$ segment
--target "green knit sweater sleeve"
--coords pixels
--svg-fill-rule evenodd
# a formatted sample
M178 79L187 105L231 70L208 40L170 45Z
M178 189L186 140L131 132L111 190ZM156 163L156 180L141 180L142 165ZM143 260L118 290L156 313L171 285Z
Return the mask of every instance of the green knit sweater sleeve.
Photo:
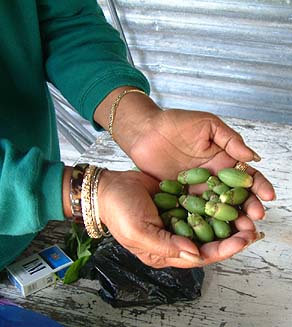
M38 6L41 32L47 79L55 85L82 116L94 124L93 115L96 107L112 90L120 86L128 85L140 88L149 94L149 85L147 80L141 72L131 66L127 60L125 46L118 33L106 20L101 9L94 0L64 0L60 1L48 0L38 0Z
M62 205L62 188L63 164L60 162L51 162L44 160L41 150L35 147L31 148L28 152L24 153L17 151L15 147L7 139L0 139L0 214L1 235L13 236L29 234L35 233L43 229L49 220L65 220Z

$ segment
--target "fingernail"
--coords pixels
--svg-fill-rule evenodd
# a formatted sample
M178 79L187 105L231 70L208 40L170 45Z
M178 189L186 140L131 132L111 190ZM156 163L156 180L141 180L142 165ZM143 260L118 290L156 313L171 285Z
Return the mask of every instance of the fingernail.
M245 249L254 243L265 238L265 236L264 232L256 232L258 233L254 233L256 234L256 238L253 240L249 240L247 243L242 249L243 250Z
M242 251L246 249L248 247L253 243L255 242L253 240L249 240L251 241L248 241L244 247L243 246Z
M190 253L185 251L181 251L179 255L180 258L184 260L186 260L195 264L203 264L204 260L201 256L193 254Z
M257 162L261 161L261 157L255 152L253 152L253 159L256 163Z
M254 242L261 240L265 238L265 236L264 232L260 232L256 233L256 238Z

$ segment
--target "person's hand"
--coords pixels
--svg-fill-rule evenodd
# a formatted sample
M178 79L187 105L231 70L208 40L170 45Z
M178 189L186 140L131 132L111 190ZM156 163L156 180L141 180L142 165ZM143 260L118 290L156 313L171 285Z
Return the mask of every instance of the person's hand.
M217 175L218 170L228 167L234 167L237 161L247 162L260 160L259 156L245 144L241 136L216 116L205 112L181 110L168 110L162 111L150 98L140 94L132 93L123 98L116 113L114 125L114 137L117 142L141 170L159 180L168 179L176 179L178 173L183 170L196 167L204 167L209 169L213 175ZM262 219L265 215L263 206L260 200L269 201L275 199L275 193L271 184L261 173L250 167L247 172L255 177L251 190L252 194L245 203L243 207L247 217L241 218L237 222L244 222L240 227L240 231L248 230L252 220ZM109 113L108 109L120 92L129 87L118 88L108 96L95 113L95 120L107 129ZM230 241L222 241L222 246Z
M216 241L203 245L200 249L190 240L184 237L174 235L166 231L155 206L152 200L153 195L159 191L158 181L144 173L132 171L124 172L103 171L98 190L98 198L100 215L101 219L113 236L120 244L138 257L141 261L150 266L157 268L161 268L169 266L184 268L197 267L220 261L230 257L255 241L261 238L261 235L255 232L254 224L250 219L242 214L237 220L235 224L238 232L227 239L222 241Z
M216 116L212 114L203 112L180 110L167 110L163 111L157 111L145 124L132 143L129 154L137 166L145 172L161 180L166 179L176 179L178 172L187 169L195 167L203 167L208 168L215 176L220 169L228 167L234 167L237 161L247 162L260 160L259 156L245 144L241 136L228 126ZM275 199L275 192L270 182L259 172L250 167L247 172L254 176L254 183L251 190L254 195L247 200L244 206L246 212L250 218L255 220L264 218L264 207L258 199L269 201Z
M237 161L247 162L260 160L259 156L245 144L241 136L216 116L210 113L195 111L170 109L163 111L147 96L136 93L129 93L119 103L113 123L113 136L116 141L141 170L160 180L167 179L176 179L177 174L183 170L196 167L207 167L215 176L220 169L228 167L234 167ZM251 168L247 172L255 177L252 189L253 195L246 203L246 212L251 219L260 219L264 217L264 209L257 197L265 201L275 200L275 192L270 182L259 172ZM133 89L133 87L125 86L116 89L107 96L94 113L94 120L105 128L108 128L111 106L119 94L127 89Z

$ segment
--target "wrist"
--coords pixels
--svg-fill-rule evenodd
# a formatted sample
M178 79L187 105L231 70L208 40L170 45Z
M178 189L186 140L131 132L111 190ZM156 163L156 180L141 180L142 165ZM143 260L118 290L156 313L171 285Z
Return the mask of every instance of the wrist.
M103 193L116 177L119 177L120 172L114 171L109 171L106 169L84 163L71 167L65 166L63 173L63 187L62 191L63 197L63 211L65 217L73 219L77 222L83 222L89 236L95 238L109 235L107 231L103 226L104 221L101 217L100 212L105 212L99 209L101 203L101 208L103 207L104 199Z
M121 173L122 172L116 171L112 171L105 169L102 173L99 180L99 184L97 192L98 197L99 201L98 200L99 208L100 218L102 222L106 225L106 219L105 210L106 212L105 205L105 200L104 202L105 197L109 195L107 192L111 189L110 188L111 184L117 179L118 180ZM120 183L116 184L119 185Z
M153 117L161 112L161 110L146 94L136 93L127 93L120 101L116 110L113 125L113 135L115 140L124 151L129 155L131 151L132 146L141 133L142 133ZM132 90L136 87L125 86L116 89L110 93L98 107L95 112L94 117L95 121L108 131L111 109L112 105L121 93L126 90Z

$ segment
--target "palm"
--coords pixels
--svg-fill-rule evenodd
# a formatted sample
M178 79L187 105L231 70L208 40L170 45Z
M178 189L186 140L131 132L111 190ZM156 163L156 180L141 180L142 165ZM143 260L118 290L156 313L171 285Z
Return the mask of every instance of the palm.
M144 262L149 265L158 267L167 266L174 264L183 267L187 264L176 259L179 255L180 248L199 254L197 247L189 240L180 236L172 235L165 230L156 208L151 198L159 189L157 181L149 176L138 172L130 171L128 172L111 172L112 176L106 186L100 193L99 197L100 203L100 212L101 218L117 241L130 251L136 255ZM174 262L170 261L173 257Z
M213 115L199 112L192 112L180 110L169 110L162 113L162 118L150 124L151 126L142 136L138 137L131 151L131 157L135 161L136 165L144 171L159 179L175 178L178 172L185 169L202 166L207 167L214 173L219 169L234 165L236 160L229 155L225 150L227 150L228 140L224 133L226 134L232 130L225 125L220 125ZM235 136L234 142L241 142L240 136L234 132ZM226 145L220 146L223 140ZM249 150L249 160L252 156ZM216 141L220 137L220 142Z
M130 152L130 156L141 170L155 177L160 180L167 179L176 179L178 172L182 170L197 167L207 167L214 175L219 170L226 167L231 167L235 165L236 161L252 161L254 158L254 153L250 148L245 145L241 136L225 124L217 117L209 113L180 110L168 110L163 111L151 121L147 125L134 141ZM248 173L254 176L254 183L252 189L253 194L245 203L244 210L251 219L261 219L264 215L264 209L257 197L263 200L272 200L275 196L273 188L269 181L261 174L254 169L249 168Z
M190 262L179 257L182 250L199 256L200 255L205 259L203 264L207 264L225 259L240 251L245 245L255 239L254 226L251 220L243 215L237 220L236 225L238 232L228 239L223 241L218 241L205 244L199 250L193 242L186 238L172 234L166 231L155 207L152 200L153 194L158 191L158 182L154 179L147 175L132 171L127 172L111 172L104 187L99 190L100 213L101 218L117 241L141 259L146 264L159 268L169 266L173 266L183 268L198 266L198 263Z

